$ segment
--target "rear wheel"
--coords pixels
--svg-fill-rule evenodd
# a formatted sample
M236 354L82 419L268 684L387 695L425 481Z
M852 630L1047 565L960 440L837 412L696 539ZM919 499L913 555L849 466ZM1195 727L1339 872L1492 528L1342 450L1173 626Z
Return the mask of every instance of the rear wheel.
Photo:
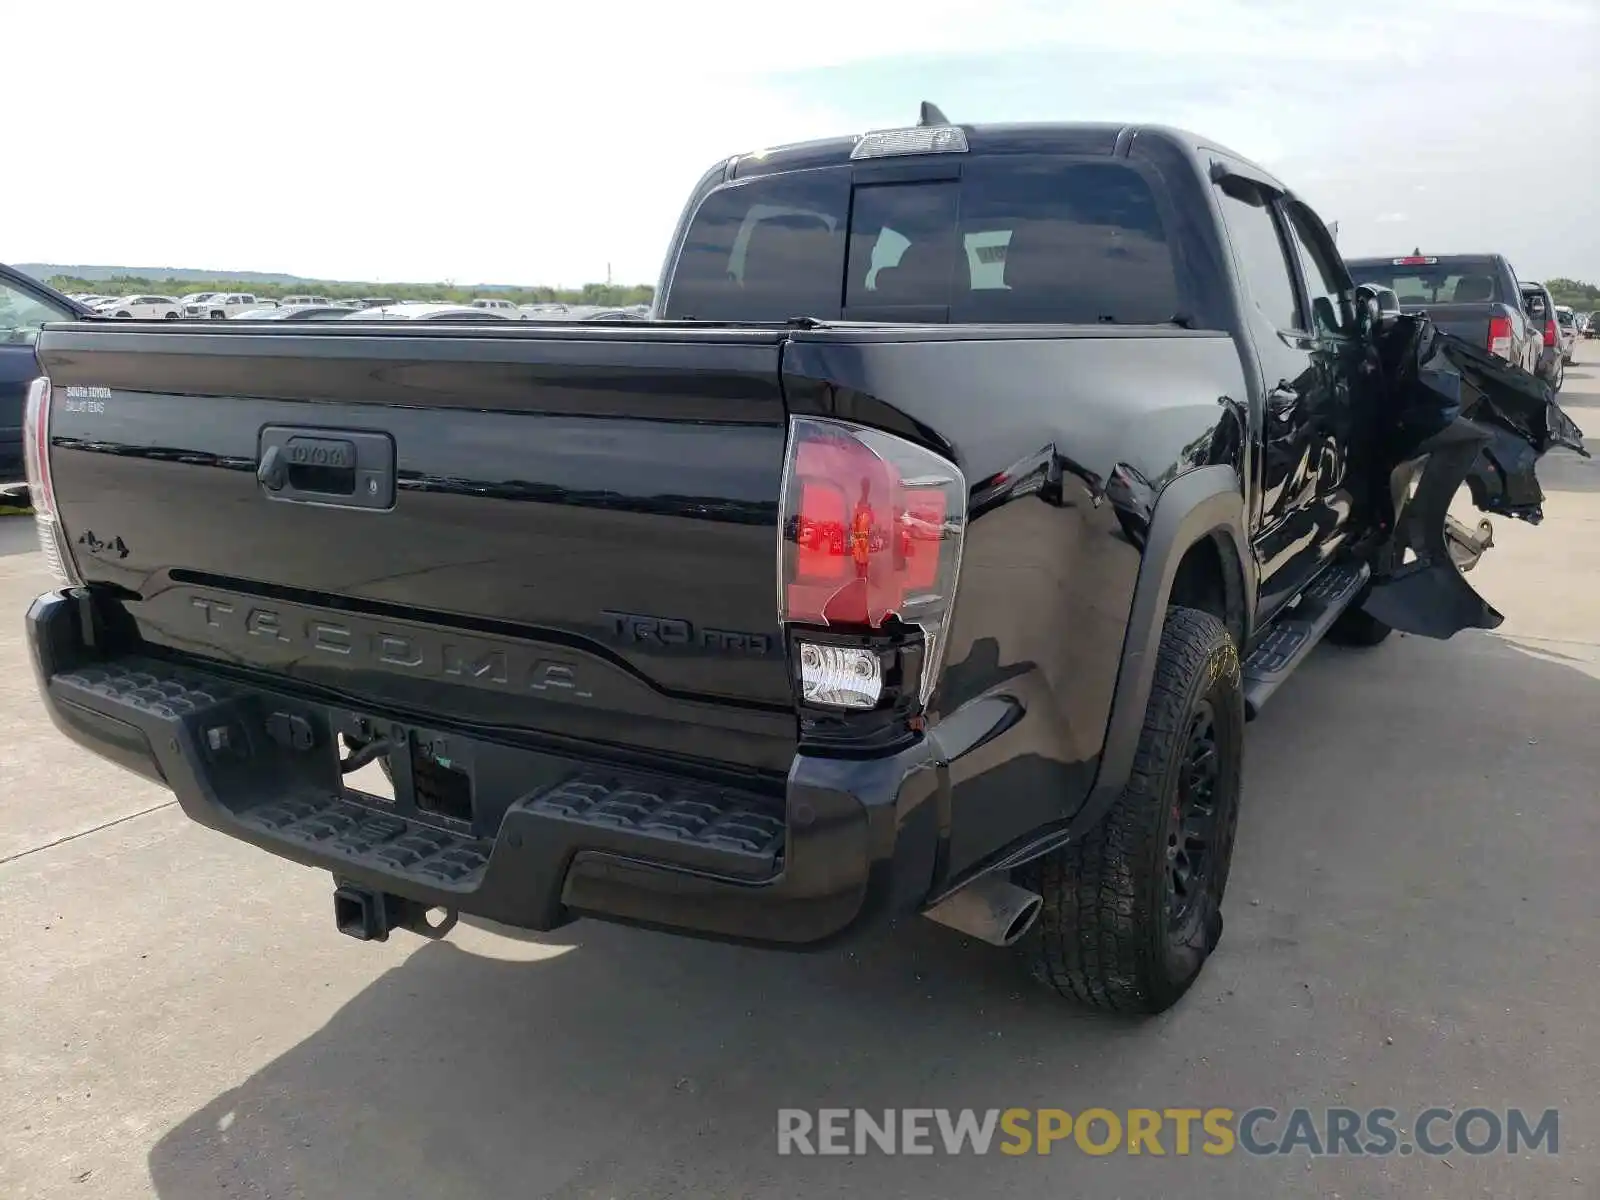
M131 318L131 311L123 310L115 313L116 318L120 318L127 319Z
M178 319L179 315L176 311L169 311L163 315L165 320L174 320Z
M1103 821L1083 838L1028 865L1020 874L1044 900L1040 917L1023 944L1035 975L1059 994L1094 1008L1127 1013L1159 1013L1174 1004L1192 985L1220 937L1222 902L1234 843L1242 776L1244 709L1238 651L1224 625L1213 615L1185 608L1169 608L1150 698L1130 782Z

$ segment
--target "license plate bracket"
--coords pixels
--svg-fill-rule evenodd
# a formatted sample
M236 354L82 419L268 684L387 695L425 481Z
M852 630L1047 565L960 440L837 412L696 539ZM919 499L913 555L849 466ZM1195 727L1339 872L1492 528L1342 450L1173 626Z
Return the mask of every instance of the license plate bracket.
M334 724L341 741L341 765L345 789L358 803L376 800L405 818L430 823L458 832L476 832L475 775L475 745L468 739L434 730L347 712L338 714ZM380 794L374 768L382 772L392 790L389 795ZM359 763L356 769L344 770L345 763Z

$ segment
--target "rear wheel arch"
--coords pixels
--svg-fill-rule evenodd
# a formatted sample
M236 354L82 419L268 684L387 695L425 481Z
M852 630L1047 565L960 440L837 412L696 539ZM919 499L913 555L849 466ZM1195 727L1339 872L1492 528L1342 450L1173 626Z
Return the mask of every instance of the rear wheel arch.
M1182 570L1183 586L1191 589L1213 569L1221 575L1224 613L1218 614L1241 647L1252 630L1254 586L1248 571L1249 560L1242 484L1236 470L1228 464L1196 468L1167 484L1154 506L1145 541L1097 776L1089 798L1070 825L1076 834L1098 822L1128 783L1150 696L1162 634L1175 591Z

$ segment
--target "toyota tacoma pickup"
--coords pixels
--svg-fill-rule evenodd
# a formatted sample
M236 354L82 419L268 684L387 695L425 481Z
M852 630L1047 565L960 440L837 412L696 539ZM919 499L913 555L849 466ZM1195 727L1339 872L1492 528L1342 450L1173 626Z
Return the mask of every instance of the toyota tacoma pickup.
M1240 799L1245 725L1322 639L1370 646L1395 628L1439 638L1502 619L1462 579L1490 538L1445 518L1463 479L1482 508L1532 520L1542 511L1534 463L1550 446L1582 444L1543 384L1357 289L1319 218L1274 176L1212 142L1158 126L951 124L930 107L919 125L729 157L698 183L669 246L652 321L636 324L50 325L41 336L26 436L40 535L61 584L26 615L37 679L55 725L77 743L171 789L194 820L333 877L337 927L359 939L442 934L461 913L539 931L585 916L772 947L807 948L916 912L1019 953L1061 994L1108 1010L1159 1012L1181 997L1216 944Z

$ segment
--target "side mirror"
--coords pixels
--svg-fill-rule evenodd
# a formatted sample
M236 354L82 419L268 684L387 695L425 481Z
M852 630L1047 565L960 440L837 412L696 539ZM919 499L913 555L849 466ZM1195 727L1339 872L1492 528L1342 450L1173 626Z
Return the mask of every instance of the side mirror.
M1366 326L1370 329L1380 328L1401 315L1401 307L1396 293L1391 289L1373 284L1359 284L1356 289L1356 300L1358 309Z

